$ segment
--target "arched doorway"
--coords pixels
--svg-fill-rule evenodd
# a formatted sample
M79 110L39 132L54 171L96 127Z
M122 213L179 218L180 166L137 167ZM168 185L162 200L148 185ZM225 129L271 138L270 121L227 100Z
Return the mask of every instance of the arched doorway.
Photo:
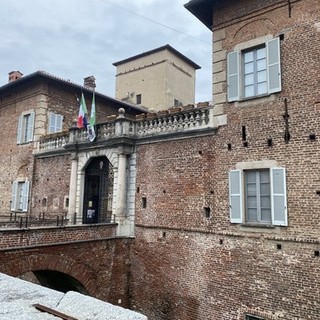
M113 187L113 168L111 164L105 156L92 158L85 170L85 177L83 205L83 223L109 223L112 219L112 209Z

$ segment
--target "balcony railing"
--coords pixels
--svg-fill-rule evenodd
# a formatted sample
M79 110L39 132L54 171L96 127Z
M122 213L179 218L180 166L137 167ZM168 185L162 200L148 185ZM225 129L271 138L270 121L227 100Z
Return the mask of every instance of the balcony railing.
M200 132L205 130L216 129L217 127L226 123L225 115L216 115L212 106L206 104L195 107L193 105L171 109L155 113L140 114L134 119L125 118L124 109L120 108L118 116L111 116L111 120L101 124L96 125L96 141L100 142L121 137L127 137L137 140L151 138L164 138L167 136L174 137L174 135L180 135ZM84 129L72 128L67 132L56 135L51 135L39 141L37 149L37 153L52 152L60 150L64 150L66 146L75 144L88 143L88 132Z
M39 152L44 151L55 150L59 149L63 149L65 145L69 142L69 136L70 135L66 134L63 136L59 136L57 137L53 136L46 139L42 140L39 141Z
M171 133L184 132L192 130L195 130L207 127L209 122L209 110L203 109L193 109L190 111L186 111L175 114L163 114L159 116L147 116L146 118L136 122L135 127L135 131L138 137L143 137L150 136L167 134Z

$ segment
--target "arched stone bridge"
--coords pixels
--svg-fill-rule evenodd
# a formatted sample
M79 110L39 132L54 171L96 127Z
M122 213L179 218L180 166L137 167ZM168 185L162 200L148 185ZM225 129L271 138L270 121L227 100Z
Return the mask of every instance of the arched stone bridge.
M101 224L97 225L64 226L22 229L4 229L0 231L0 272L13 276L36 282L61 291L73 290L88 294L105 301L125 307L129 307L129 294L130 268L129 260L131 239L115 237L116 224Z

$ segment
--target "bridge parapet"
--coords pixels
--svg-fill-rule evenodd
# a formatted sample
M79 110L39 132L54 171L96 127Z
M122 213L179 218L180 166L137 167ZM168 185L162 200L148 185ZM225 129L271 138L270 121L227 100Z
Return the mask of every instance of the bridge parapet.
M56 245L84 241L84 242L107 239L116 237L116 232L117 224L113 224L104 224L82 225L59 226L51 227L41 227L19 228L8 228L0 229L1 236L0 239L0 250L11 249L9 250L46 245Z

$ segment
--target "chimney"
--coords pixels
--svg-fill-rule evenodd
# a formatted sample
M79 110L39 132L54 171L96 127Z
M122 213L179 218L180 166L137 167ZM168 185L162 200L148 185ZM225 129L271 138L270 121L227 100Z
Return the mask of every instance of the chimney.
M96 80L94 76L89 76L85 78L84 79L84 87L91 89L93 89L94 90L96 86L95 81Z
M9 77L8 81L9 83L19 79L24 75L19 71L12 71L10 72L9 73Z

